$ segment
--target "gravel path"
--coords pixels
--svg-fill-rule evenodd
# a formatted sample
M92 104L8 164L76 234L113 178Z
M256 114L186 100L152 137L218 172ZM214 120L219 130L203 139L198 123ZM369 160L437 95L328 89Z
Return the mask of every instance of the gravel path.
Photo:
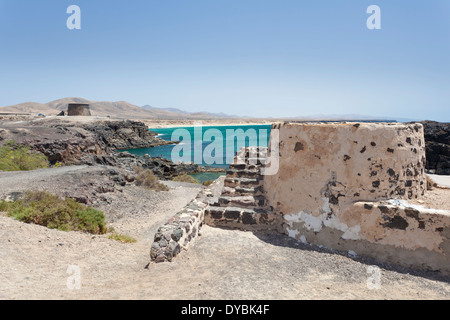
M109 239L105 236L93 236L77 232L68 233L19 222L0 214L0 299L225 299L450 299L450 277L443 277L431 272L418 272L386 265L377 265L377 269L371 269L374 261L351 257L324 249L305 245L283 235L269 232L247 232L214 228L203 226L201 235L187 251L183 251L172 263L149 264L149 249L156 229L196 196L201 187L194 185L169 183L171 191L158 193L131 186L100 195L106 198L98 204L108 215L109 224L119 232L135 237L138 241L133 244L123 244ZM73 184L80 175L88 174L95 177L94 173L102 168L60 168L60 172L47 171L43 173L35 172L14 178L11 174L0 173L1 195L23 188L17 183L14 188L14 181L44 188L49 187L57 181ZM375 279L379 270L380 287L374 289L368 286L368 280ZM74 271L80 271L79 282L71 282L77 275ZM63 188L61 184L53 186L54 190Z
M43 185L47 185L50 187L49 181L53 178L63 178L67 175L76 173L88 168L87 166L70 166L66 167L46 169L40 169L32 171L12 172L0 172L0 196L3 200L5 196L14 191L21 192L33 189L39 189ZM58 185L53 185L54 189L58 188Z

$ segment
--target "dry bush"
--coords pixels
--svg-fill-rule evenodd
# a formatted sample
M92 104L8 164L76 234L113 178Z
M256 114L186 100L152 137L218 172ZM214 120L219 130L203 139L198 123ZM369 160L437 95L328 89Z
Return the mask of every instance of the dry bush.
M214 181L210 180L206 181L204 181L203 180L202 185L207 187L211 185Z
M180 175L173 178L172 180L177 182L181 182L192 183L199 184L200 182L191 176L190 176L186 174L182 174L184 175Z
M158 179L150 169L144 169L140 167L136 167L135 170L136 175L135 178L136 185L144 187L151 190L160 191L168 191L169 189L168 187L161 183L160 183Z

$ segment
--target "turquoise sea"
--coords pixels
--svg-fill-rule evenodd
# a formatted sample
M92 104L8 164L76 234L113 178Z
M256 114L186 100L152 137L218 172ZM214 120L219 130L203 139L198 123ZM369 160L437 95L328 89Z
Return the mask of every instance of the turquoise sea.
M192 162L200 165L221 168L228 168L232 161L236 152L243 146L258 146L267 147L269 141L271 125L234 125L232 126L219 126L185 127L156 128L148 130L157 133L159 138L168 141L181 142L177 144L160 146L151 148L135 149L124 150L141 157L147 154L153 157L162 157L173 161ZM212 173L194 175L199 181L214 180L220 174Z

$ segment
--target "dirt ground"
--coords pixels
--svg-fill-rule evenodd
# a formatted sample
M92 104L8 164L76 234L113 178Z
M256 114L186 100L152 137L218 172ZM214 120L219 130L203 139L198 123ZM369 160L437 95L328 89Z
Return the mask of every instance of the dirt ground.
M135 237L139 241L131 244L123 244L103 236L94 236L77 232L64 232L19 222L0 214L0 299L91 300L148 300L231 300L250 300L384 299L450 299L450 277L445 277L433 272L416 271L377 263L370 260L303 244L280 234L269 232L247 232L203 226L200 237L196 239L187 251L183 251L172 263L150 264L149 251L156 229L182 208L197 195L201 187L187 184L170 184L171 190L165 193L147 192L130 186L109 196L102 208L106 214L113 212L109 219L109 224L122 233ZM0 182L2 194L8 188L13 189L13 181L40 185L43 189L52 184L52 175L48 170L46 175L37 173L26 176L36 182L26 181L25 175L17 181L5 173L0 173ZM68 174L75 175L77 170L94 170L83 168L59 168L67 178ZM450 190L444 190L439 198L449 199Z
M380 288L371 290L367 283L374 272L369 268L371 264L365 261L303 245L287 237L271 233L253 233L204 227L201 236L189 250L184 252L172 263L150 264L148 254L151 241L141 238L136 244L123 244L100 237L92 237L84 234L66 233L31 225L26 225L2 216L0 220L2 246L0 257L2 261L0 299L134 299L181 300L214 299L222 300L235 299L276 299L450 299L450 280L431 273L415 273L409 270L393 269L380 266ZM80 270L80 289L73 288L71 279L74 275L72 265Z

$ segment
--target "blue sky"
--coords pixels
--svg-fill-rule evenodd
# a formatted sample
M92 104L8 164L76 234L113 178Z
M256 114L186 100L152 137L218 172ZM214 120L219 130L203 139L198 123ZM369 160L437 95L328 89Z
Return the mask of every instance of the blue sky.
M287 117L323 114L361 114L381 117L450 121L450 0L415 1L355 0L171 0L159 1L52 0L46 1L24 0L0 0L0 107L28 101L43 103L65 97L81 97L92 100L113 101L124 100L140 106L147 104L158 107L174 107L190 111L205 111L261 117ZM381 30L370 30L366 27L367 7L373 3L381 8ZM70 30L66 27L67 7L74 4L81 8L81 30Z

